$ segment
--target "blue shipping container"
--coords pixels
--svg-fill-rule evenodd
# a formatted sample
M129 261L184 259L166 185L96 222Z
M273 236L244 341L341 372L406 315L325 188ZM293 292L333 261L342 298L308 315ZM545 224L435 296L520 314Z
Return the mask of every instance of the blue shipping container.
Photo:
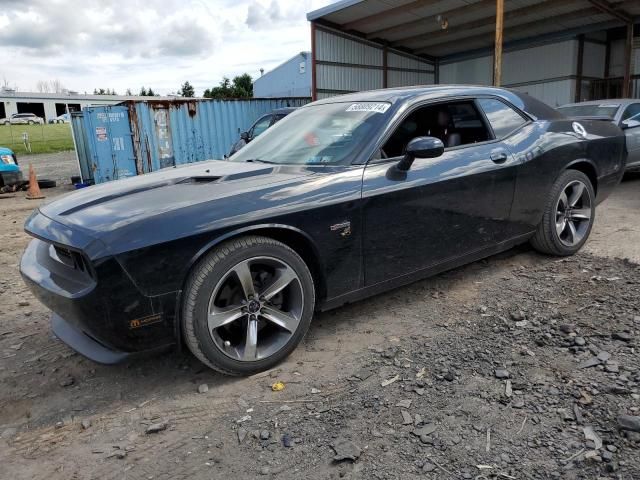
M171 166L211 159L223 159L242 132L247 130L258 117L279 108L301 106L309 102L310 98L271 98L265 99L230 100L195 100L189 99L130 101L114 106L96 106L83 109L84 134L74 126L74 135L86 135L90 152L86 157L91 164L84 168L92 171L95 184L103 182L154 171Z

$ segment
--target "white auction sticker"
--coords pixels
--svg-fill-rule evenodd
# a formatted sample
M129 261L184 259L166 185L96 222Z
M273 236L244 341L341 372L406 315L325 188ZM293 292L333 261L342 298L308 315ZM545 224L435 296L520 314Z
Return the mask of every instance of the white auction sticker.
M367 102L365 103L355 103L349 106L345 111L356 112L368 112L385 113L389 108L391 104L385 103L377 103Z

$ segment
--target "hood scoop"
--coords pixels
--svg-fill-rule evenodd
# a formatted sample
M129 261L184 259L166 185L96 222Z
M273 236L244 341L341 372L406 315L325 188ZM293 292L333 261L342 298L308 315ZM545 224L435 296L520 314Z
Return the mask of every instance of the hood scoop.
M223 177L217 176L192 176L181 181L177 184L206 184L211 183L217 181Z

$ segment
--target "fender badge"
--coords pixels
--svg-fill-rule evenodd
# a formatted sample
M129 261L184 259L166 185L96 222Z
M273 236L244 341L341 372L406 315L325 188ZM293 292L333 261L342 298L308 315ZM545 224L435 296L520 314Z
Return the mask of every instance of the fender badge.
M573 122L572 125L573 131L578 135L583 138L587 138L587 132L585 128L578 122Z
M159 313L136 319L130 320L129 325L129 329L135 329L157 323L162 321L162 315L163 314Z

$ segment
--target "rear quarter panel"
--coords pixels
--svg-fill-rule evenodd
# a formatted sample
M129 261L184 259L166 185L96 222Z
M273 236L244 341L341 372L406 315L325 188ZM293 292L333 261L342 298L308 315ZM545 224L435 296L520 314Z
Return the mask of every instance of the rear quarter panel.
M586 169L592 172L596 178L597 203L605 199L622 177L626 158L626 151L624 134L618 127L608 122L584 120L579 122L587 132L586 138L575 132L573 128L573 119L561 119L559 120L542 120L530 123L507 139L507 143L519 162L515 193L511 216L521 233L533 232L541 220L551 187L562 171L568 168Z

